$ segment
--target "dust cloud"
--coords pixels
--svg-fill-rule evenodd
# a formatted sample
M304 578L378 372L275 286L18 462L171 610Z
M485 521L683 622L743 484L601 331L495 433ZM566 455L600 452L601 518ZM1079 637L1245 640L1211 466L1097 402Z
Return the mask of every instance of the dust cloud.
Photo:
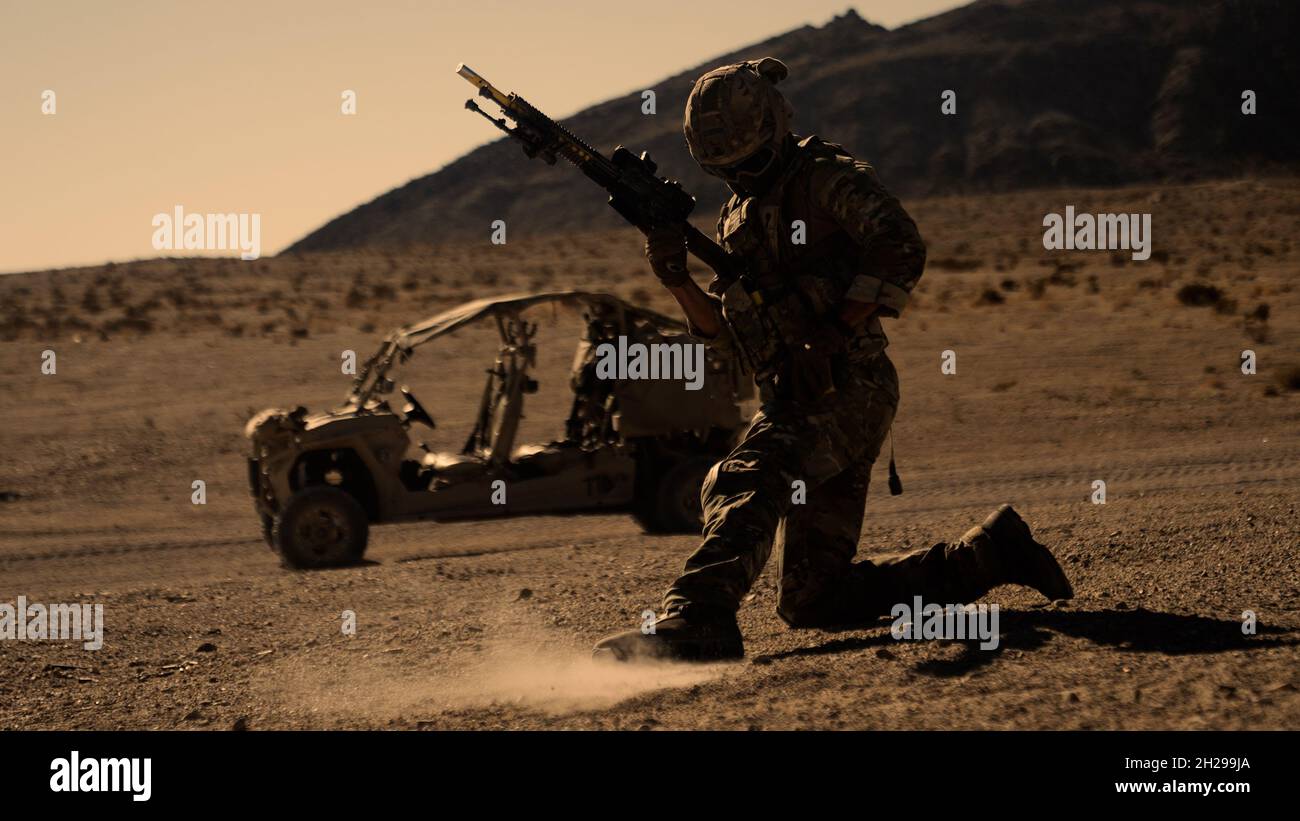
M362 716L372 719L435 719L438 713L484 707L515 707L555 716L608 708L630 698L658 690L689 687L721 679L734 665L705 665L659 662L628 664L593 660L587 653L576 650L546 648L511 641L492 644L473 654L460 653L456 658L422 660L414 670L400 655L352 652L319 667L298 659L291 674L281 670L273 685L279 701L287 706L327 714Z

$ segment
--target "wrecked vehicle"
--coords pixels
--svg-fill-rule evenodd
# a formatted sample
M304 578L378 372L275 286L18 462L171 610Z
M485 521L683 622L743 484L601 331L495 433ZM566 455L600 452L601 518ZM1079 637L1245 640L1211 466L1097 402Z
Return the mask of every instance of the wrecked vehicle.
M362 558L371 524L627 510L649 532L698 532L701 524L699 489L709 468L727 453L748 420L739 405L753 390L737 361L709 350L702 355L703 384L690 385L683 379L611 378L599 355L630 343L695 345L682 322L604 294L562 291L476 300L393 332L361 369L343 406L327 411L267 409L250 418L243 433L252 442L247 474L265 537L288 567L305 568L348 564ZM473 431L459 452L436 452L417 439L417 427L435 428L434 417L404 384L399 389L391 374L421 346L475 322L494 322L501 340L483 390ZM517 444L516 439L526 397L539 389L530 372L536 363L535 324L524 317L527 308L557 303L580 309L584 322L570 377L573 398L562 439L545 444Z

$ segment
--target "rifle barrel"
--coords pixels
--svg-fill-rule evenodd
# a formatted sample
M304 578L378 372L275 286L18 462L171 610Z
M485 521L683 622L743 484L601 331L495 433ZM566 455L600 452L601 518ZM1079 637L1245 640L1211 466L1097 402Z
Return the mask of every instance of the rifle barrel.
M490 98L504 109L510 104L509 96L497 89L483 77L462 62L457 68L456 73L477 88L480 94Z

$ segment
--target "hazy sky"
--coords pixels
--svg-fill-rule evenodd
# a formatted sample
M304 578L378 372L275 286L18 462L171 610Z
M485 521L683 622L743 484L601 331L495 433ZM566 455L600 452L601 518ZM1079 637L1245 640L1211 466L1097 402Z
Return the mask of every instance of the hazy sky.
M436 169L497 134L461 106L472 90L453 71L463 61L507 91L516 90L549 113L562 117L604 99L633 91L714 56L807 23L820 25L850 6L845 0L658 0L633 4L601 0L351 0L223 0L219 2L116 0L0 0L0 273L164 255L152 248L152 217L180 205L189 213L261 213L261 254L274 254L321 223L397 185ZM853 6L867 20L892 27L962 4L954 0L861 0ZM344 89L357 92L357 115L339 113ZM42 94L55 93L56 114L42 114Z

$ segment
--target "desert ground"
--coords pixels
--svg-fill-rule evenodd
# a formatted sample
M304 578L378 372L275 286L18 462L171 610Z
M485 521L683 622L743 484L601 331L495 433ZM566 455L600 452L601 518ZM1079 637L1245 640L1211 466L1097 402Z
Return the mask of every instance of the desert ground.
M0 640L0 729L541 728L597 729L1300 728L1300 251L1300 190L1292 177L1177 185L937 198L907 202L929 245L928 269L904 317L886 324L904 392L894 437L905 494L891 498L879 463L859 554L918 548L957 536L1002 502L1013 502L1067 568L1077 598L1053 605L1027 589L1000 587L984 600L1001 606L1001 646L985 652L959 642L894 641L888 622L841 633L790 630L775 616L774 560L739 613L749 652L742 664L614 667L589 661L591 643L652 609L696 541L690 536L645 536L626 514L375 527L365 564L321 572L289 572L263 542L247 489L243 421L263 406L329 408L348 392L339 352L369 353L387 330L481 295L570 287L603 290L672 310L645 267L634 231L488 243L440 248L241 260L167 259L0 277L0 601L103 603L105 646L88 652L77 642ZM416 353L407 380L440 423L434 445L463 439L495 346L488 334L468 331ZM1156 253L1142 263L1121 252L1044 252L1041 218L1068 205L1085 212L1151 212ZM546 312L538 379L522 442L556 437L564 414L575 317ZM206 482L207 504L191 504L193 480ZM957 373L940 373L942 351L956 352ZM355 636L340 630L343 610L357 614ZM41 373L43 351L57 353L57 373ZM1241 372L1245 349L1256 353L1257 373ZM1106 504L1092 503L1094 480L1106 482ZM1246 610L1259 619L1254 635L1241 629Z

